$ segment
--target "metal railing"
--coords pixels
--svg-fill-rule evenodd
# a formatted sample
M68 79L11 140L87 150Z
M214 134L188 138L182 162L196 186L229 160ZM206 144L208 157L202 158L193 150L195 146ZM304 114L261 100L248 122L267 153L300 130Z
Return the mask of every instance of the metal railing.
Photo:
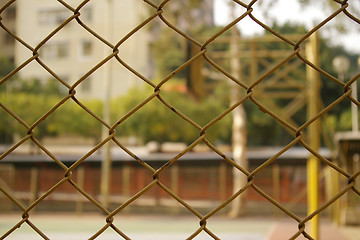
M131 239L114 222L115 217L133 202L155 186L159 187L199 219L200 227L187 238L192 239L202 232L206 232L212 239L219 239L216 235L207 225L208 220L222 209L229 205L250 187L287 215L298 223L298 230L290 239L296 239L300 234L309 239L317 238L315 232L313 237L305 226L340 198L349 192L353 192L360 198L360 190L354 186L360 175L360 170L350 173L319 154L317 143L313 144L305 140L304 131L315 132L312 128L317 124L319 119L345 99L349 99L353 104L360 105L359 101L351 96L351 85L359 78L360 73L355 74L350 80L344 83L321 68L316 60L306 57L301 44L310 40L316 35L319 30L339 15L343 15L356 24L360 25L360 20L347 10L353 1L346 1L334 0L338 8L330 15L295 41L289 39L285 36L275 31L257 18L253 10L258 6L256 0L247 4L237 0L232 1L245 12L239 16L212 36L201 43L195 36L190 36L168 20L164 13L171 10L166 7L172 1L165 0L158 4L148 0L142 1L146 6L152 8L152 12L145 20L117 42L110 42L85 24L81 18L81 12L90 1L85 0L74 8L62 0L57 0L65 8L74 13L36 45L29 44L14 32L10 31L3 23L2 13L17 2L13 0L6 3L0 10L0 27L10 35L17 43L28 49L33 55L0 81L0 87L29 64L36 63L68 89L68 93L48 111L33 123L26 122L21 118L8 106L0 101L0 107L15 121L19 122L24 128L25 136L1 154L0 161L4 159L16 149L27 141L31 141L36 145L59 166L63 169L63 178L30 204L26 205L17 199L12 192L0 183L0 191L22 211L21 220L4 234L0 238L4 239L24 224L28 225L44 239L49 239L46 234L32 222L31 215L33 209L46 198L66 182L84 196L106 216L104 226L100 229L95 230L91 239L95 239L110 227L124 239ZM311 156L310 165L321 163L334 169L346 180L346 184L331 198L322 205L310 210L309 214L305 217L299 217L257 186L255 178L263 169L273 163L280 156L295 145L300 145L307 149ZM215 146L207 138L207 131L238 107L246 101L250 101L290 132L294 136L292 141L276 154L251 172L241 166ZM205 215L200 212L162 183L161 176L166 169L172 168L177 161L200 143L205 144L222 158L224 162L231 165L240 173L246 176L247 182L231 196ZM183 121L197 129L199 137L185 149L169 160L162 167L154 168L130 151L115 135L117 129L121 124L144 106L155 99L159 100L162 104L183 119ZM259 101L256 95L257 90L269 76L288 64L291 59L298 59L310 68L313 76L321 74L344 90L343 94L329 105L321 109L315 109L308 120L300 126L295 126ZM115 144L151 173L152 177L146 186L111 212L91 195L86 192L72 177L72 172L82 165L88 157L101 148L108 142ZM228 30L232 28L245 18L249 18L293 49L288 55L284 57L274 66L249 84L236 77L211 58L208 49L212 42L219 38ZM162 89L174 76L200 58L219 73L223 78L232 81L234 86L247 93L243 96L221 114L205 125L201 126L172 105L162 97ZM196 54L156 84L129 66L120 56L119 47L127 41L131 41L132 36L156 19L160 21L198 49ZM145 99L125 115L112 124L93 112L77 98L76 91L86 78L103 66L107 64L110 60L114 60L135 75L154 90L152 94L144 97ZM60 107L71 100L88 113L89 117L97 120L101 125L107 129L107 136L96 146L70 166L64 164L35 137L34 133L39 126L43 122ZM48 41L70 23L76 23L113 51L72 85L60 77L42 60L39 51ZM313 172L309 172L309 181L316 181L317 171L314 179L310 179ZM316 88L316 76L315 80L309 88Z

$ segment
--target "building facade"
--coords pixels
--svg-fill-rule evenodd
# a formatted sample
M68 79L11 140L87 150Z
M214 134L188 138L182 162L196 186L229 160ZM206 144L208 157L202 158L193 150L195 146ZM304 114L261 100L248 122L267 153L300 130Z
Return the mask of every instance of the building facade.
M0 53L1 57L4 57L9 59L12 63L14 62L15 44L15 40L5 29L1 28L0 29L0 44L1 48ZM2 22L3 28L4 27L11 32L15 32L15 28L16 10L15 4L12 4L1 13L2 17L1 24ZM4 0L0 0L0 8L4 5L8 2Z
M104 1L88 1L79 11L79 20L86 26L82 26L74 18L46 41L45 39L68 19L74 15L74 10L79 6L80 2L76 0L68 0L65 7L60 1L37 0L16 0L1 13L3 25L25 42L28 46L16 40L3 29L0 29L0 54L8 58L18 66L32 58L35 50L39 55L39 59L50 69L53 74L48 71L35 60L32 61L19 71L18 76L25 80L37 79L43 82L51 80L56 82L54 74L70 86L81 80L81 84L75 85L76 97L83 99L103 99L109 96L114 97L125 94L130 88L139 87L146 83L126 68L114 58L97 68L96 66L113 53L113 49L84 28L87 27L114 46L144 20L157 11L143 1L108 0ZM150 80L154 77L157 62L151 54L150 46L152 42L156 41L159 28L167 27L165 23L160 23L157 28L152 24L146 25L122 43L119 47L119 58L136 71ZM213 0L207 0L199 1L196 6L192 6L188 0L181 4L172 1L164 7L165 17L170 19L178 27L186 32L192 27L188 24L200 26L213 26ZM70 89L57 81L61 90L65 93ZM6 5L7 1L0 0L0 8ZM110 83L109 91L105 90ZM171 18L177 16L175 20Z
M91 70L113 52L112 48L105 44L79 24L75 19L62 28L58 32L42 45L40 43L50 34L75 13L57 1L39 0L20 0L15 2L17 10L16 27L16 34L33 48L40 54L39 59L43 62L60 78L71 85L82 79L84 80L75 88L77 97L87 99L94 98L103 99L107 93L113 97L124 94L130 88L142 85L143 81L125 68L114 58L88 75ZM80 20L88 27L114 46L145 18L148 10L141 1L89 1L80 11ZM134 34L119 47L119 57L135 70L147 77L150 73L148 67L149 51L147 42L148 34L146 28ZM23 79L38 79L42 81L55 80L53 76L34 60L19 72ZM15 47L15 64L19 66L33 56L33 51L17 41ZM65 1L74 9L78 8L79 1ZM106 82L110 82L110 92L105 92ZM59 82L59 86L65 93L69 90Z

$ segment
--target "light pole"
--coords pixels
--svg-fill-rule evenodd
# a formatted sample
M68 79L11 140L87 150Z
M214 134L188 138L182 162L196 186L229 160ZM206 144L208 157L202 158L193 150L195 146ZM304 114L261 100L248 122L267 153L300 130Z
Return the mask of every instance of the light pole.
M349 70L350 66L350 62L348 58L346 56L342 55L337 55L333 60L333 66L338 75L338 77L340 81L344 81L345 79L345 73Z
M344 56L340 55L333 59L333 65L335 70L338 74L339 80L345 82L345 76L346 72L350 69L350 62L348 58ZM355 103L351 102L352 126L351 137L342 137L343 140L349 143L354 139L352 138L358 139L359 128L358 127L358 108ZM338 200L334 214L334 218L339 225L343 221L347 222L347 217L350 212L353 212L353 209L348 208L348 201L347 199L342 207L345 211L344 210L345 215L341 219L340 214L340 204ZM351 85L352 90L351 95L352 98L357 100L357 83L355 80ZM358 169L359 163L359 154L354 154L352 158L353 164L353 170ZM344 154L348 154L348 150L341 150ZM360 56L358 59L358 66L360 66ZM336 180L339 181L339 177L336 173ZM347 162L352 160L346 158L345 161ZM339 138L337 141L340 142ZM337 188L338 191L338 185Z
M241 104L235 108L232 113L233 120L232 131L232 144L233 160L238 164L245 169L248 169L248 161L246 157L246 146L247 142L246 135L246 115L243 104ZM234 27L233 25L230 45L231 57L230 61L231 73L236 79L241 79L241 65L240 60L238 55L239 51L239 35L235 25ZM231 209L229 215L231 217L237 217L240 215L246 215L246 203L245 192L244 192L233 200ZM247 176L238 170L239 169L234 168L233 173L233 193L237 192L247 184ZM231 91L230 98L231 105L236 103L241 99L241 93L239 87L235 83L231 82ZM235 19L235 4L230 1L231 16Z
M111 161L112 163L111 154L111 143L107 142L103 147L102 155L101 174L101 181L100 186L101 198L103 207L108 208L109 204L109 200L111 173ZM111 90L111 77L112 73L111 60L104 65L104 72L103 76L104 84L103 107L103 119L106 123L110 124L110 112ZM105 31L105 36L109 42L112 40L112 36L113 8L113 0L106 0L106 10ZM103 140L109 136L109 129L105 126L103 126L101 135ZM108 46L105 46L104 55L107 56L109 51Z
M333 59L333 65L335 69L335 70L338 74L339 80L344 81L345 81L346 73L350 68L350 63L349 59L345 56L341 55L337 56ZM356 104L352 102L351 106L352 118L352 132L354 133L358 133L359 129L358 124L358 108ZM351 95L351 97L357 100L357 83L358 82L354 81L351 86L352 90ZM360 56L358 59L358 64L360 67Z

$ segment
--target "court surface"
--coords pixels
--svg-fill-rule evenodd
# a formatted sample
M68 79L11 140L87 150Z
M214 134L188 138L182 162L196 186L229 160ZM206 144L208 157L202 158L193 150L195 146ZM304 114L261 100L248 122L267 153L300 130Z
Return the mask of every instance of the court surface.
M186 239L199 228L199 218L188 216L161 216L139 215L122 215L114 217L114 224L131 239L138 240L151 240L155 239L160 240L182 240ZM226 217L218 217L214 216L209 219L206 226L218 237L225 240L285 240L292 236L297 230L297 226L296 222L290 219L248 217L244 218L230 219ZM106 224L104 215L87 214L78 215L70 214L39 214L31 215L30 221L34 224L51 239L58 240L62 239L75 240L88 239ZM321 229L324 230L321 239L325 239L329 240L336 239L350 240L357 239L350 236L360 236L360 226L356 227L340 228L331 223L321 224ZM10 240L31 239L42 239L39 235L32 230L26 223L5 239ZM21 220L21 214L0 214L0 235L2 235L18 222ZM103 240L124 239L111 229L108 229L96 239ZM196 240L207 240L213 239L207 233L203 232L195 237ZM328 232L332 236L326 236Z

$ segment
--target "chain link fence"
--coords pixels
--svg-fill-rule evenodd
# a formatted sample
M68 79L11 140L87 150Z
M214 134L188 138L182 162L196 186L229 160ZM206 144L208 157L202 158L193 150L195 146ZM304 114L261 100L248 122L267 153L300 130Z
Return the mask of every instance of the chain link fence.
M4 4L0 10L0 27L19 44L28 49L32 56L25 61L0 81L0 88L30 64L38 64L62 85L68 89L68 93L48 111L33 123L26 122L6 104L0 102L0 107L4 110L4 114L10 115L13 121L20 123L24 129L25 136L3 152L0 157L0 161L6 159L13 151L29 140L38 147L59 166L63 169L63 178L39 197L27 205L21 201L0 181L0 191L22 212L20 221L0 237L2 239L8 237L18 228L25 224L29 226L40 236L44 239L48 239L46 232L36 226L31 219L32 210L65 183L70 183L73 188L87 199L101 212L105 215L103 228L95 230L91 239L95 239L108 229L112 229L124 239L131 239L122 229L114 223L114 219L132 203L157 185L192 214L198 218L200 227L187 238L192 240L201 233L206 232L210 238L219 239L216 234L207 225L209 219L242 195L250 188L254 190L287 215L298 223L298 231L294 233L291 239L295 239L301 235L308 239L313 239L306 226L309 222L342 197L350 192L359 198L360 191L355 184L359 181L360 169L350 172L320 154L318 147L305 138L305 132L318 123L321 118L343 101L347 99L358 107L360 102L351 95L353 90L350 86L359 78L360 73L356 73L348 81L344 82L319 67L319 63L305 54L303 43L310 40L322 28L331 22L339 15L351 21L359 28L360 20L348 10L354 1L343 1L337 0L331 1L337 6L332 14L295 40L289 38L285 35L277 32L258 19L254 10L258 7L259 1L244 2L236 0L232 2L244 12L205 41L201 41L195 36L191 36L167 19L165 13L172 10L167 6L173 1L167 0L160 2L144 0L143 5L152 9L147 18L125 36L116 42L111 42L103 36L93 30L82 21L82 11L90 1L82 1L75 7L62 0L57 0L63 7L73 13L38 44L32 45L10 30L3 23L3 14L9 8L15 5L16 1L12 0ZM257 175L295 145L301 146L307 150L312 158L335 170L346 182L332 198L326 200L324 204L311 211L306 217L300 217L269 195L258 186L256 180ZM293 140L265 162L251 172L232 159L230 155L223 152L207 139L207 132L226 116L231 114L236 108L249 101L258 106L264 114L271 117L293 136ZM171 169L178 160L200 143L205 144L224 161L247 179L246 183L231 196L206 214L202 214L194 207L178 195L162 182L162 175L167 169ZM126 147L116 135L116 130L129 118L150 102L158 99L169 110L169 114L175 114L198 131L199 137L174 157L158 168L154 168ZM314 75L318 74L323 76L343 90L343 94L328 105L316 110L307 121L300 126L295 126L290 121L262 103L256 95L268 78L295 59L306 65ZM110 142L114 144L125 152L152 175L147 185L120 205L111 211L78 184L72 173L82 165L93 154ZM237 88L245 93L225 111L203 126L200 125L171 104L162 95L162 89L180 72L194 63L198 59L203 59L212 71L217 71L217 77L233 82L232 88ZM292 49L290 52L260 76L256 76L250 83L245 81L216 62L209 51L213 42L222 37L228 31L244 20L249 18ZM128 41L139 31L145 28L156 19L190 43L197 51L192 57L156 84L139 72L135 70L122 58L119 47ZM144 100L114 123L110 122L92 111L77 98L76 91L90 75L111 61L115 61L153 89L153 93L148 96L143 96ZM89 118L95 119L106 129L107 135L93 148L70 166L66 165L34 136L36 129L58 109L68 102L73 102L87 112ZM111 50L110 54L81 77L73 84L69 84L47 65L46 61L42 61L40 52L43 46L70 23L76 23ZM310 85L308 89L316 88Z

